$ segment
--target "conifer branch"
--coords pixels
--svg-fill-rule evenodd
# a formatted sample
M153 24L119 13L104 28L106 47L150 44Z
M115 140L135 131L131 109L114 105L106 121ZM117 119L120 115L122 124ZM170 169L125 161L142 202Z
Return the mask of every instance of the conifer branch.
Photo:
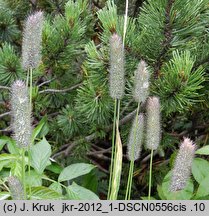
M0 118L4 118L3 117L11 114L11 112L6 112L1 114L0 113Z
M95 139L97 138L98 134L97 132L94 133L92 133L92 134L78 140L76 140L65 145L61 147L60 152L56 153L53 157L57 156L63 153L66 157L72 149L79 144L80 144L84 142L90 142ZM135 110L128 114L122 119L120 120L119 124L120 126L125 124L129 122L135 117L137 111L135 108ZM108 132L112 130L113 125L111 124L105 128L105 131ZM144 106L142 106L142 109L144 109Z
M47 93L64 93L75 89L82 85L82 83L79 83L69 88L65 89L60 89L62 90L56 89L49 89L43 90L39 92L40 94Z
M54 77L53 79L47 80L39 84L38 87L40 87L49 83L54 80L56 79Z
M63 15L64 15L59 3L57 0L55 0L53 1L56 7L58 12Z
M0 89L6 90L10 90L10 87L2 86L0 86Z
M134 11L133 14L135 18L138 14L140 9L140 8L142 5L144 1L145 0L136 0L135 3Z
M157 79L159 77L160 73L161 66L163 65L163 60L164 62L167 53L171 45L172 35L172 28L170 24L170 14L172 6L175 0L169 0L168 3L165 14L165 22L164 35L165 37L162 43L162 46L163 48L160 53L158 57L154 66L154 78Z

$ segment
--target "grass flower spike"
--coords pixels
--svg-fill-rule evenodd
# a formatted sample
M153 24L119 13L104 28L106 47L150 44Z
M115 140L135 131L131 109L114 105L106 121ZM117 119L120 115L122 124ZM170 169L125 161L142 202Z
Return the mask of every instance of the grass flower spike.
M117 34L113 34L110 39L110 73L109 82L110 96L114 99L120 99L122 98L124 94L125 84L124 75L125 71L124 66L124 52L123 45L121 37Z
M156 150L158 147L160 143L161 136L160 117L160 105L159 98L157 97L149 97L147 103L147 125L146 140L146 144L148 149L152 150Z
M191 172L191 168L193 159L195 154L196 146L189 138L184 138L183 142L181 143L179 151L176 158L174 167L172 173L172 177L170 190L174 192L175 191L183 190L186 185L188 179L189 179Z
M149 94L149 72L148 72L146 63L142 60L141 60L138 66L138 67L135 72L134 84L134 88L133 95L135 101L139 103L141 102L145 102Z
M22 185L20 181L17 177L11 176L9 178L8 176L7 182L8 180L8 184L10 191L11 195L13 200L24 200L24 193Z
M38 67L39 64L41 59L41 47L42 35L43 17L43 13L44 12L38 11L28 17L25 23L23 35L22 50L22 65L25 70Z
M14 134L14 138L19 148L24 148L28 147L29 144L30 146L32 130L31 115L31 111L27 89L27 88L24 82L20 80L16 80L11 87L11 100L12 126Z
M149 97L147 101L147 110L146 108L147 114L147 118L146 137L146 144L147 148L151 150L150 161L149 181L149 187L148 196L148 200L150 200L151 196L152 175L152 171L153 155L154 149L155 151L158 147L160 143L161 136L160 117L160 105L159 98L154 96L155 97Z
M134 120L131 128L128 145L127 146L128 149L127 154L129 160L131 161L133 159L134 161L138 159L140 156L141 149L143 137L144 127L144 118L143 114L139 114Z

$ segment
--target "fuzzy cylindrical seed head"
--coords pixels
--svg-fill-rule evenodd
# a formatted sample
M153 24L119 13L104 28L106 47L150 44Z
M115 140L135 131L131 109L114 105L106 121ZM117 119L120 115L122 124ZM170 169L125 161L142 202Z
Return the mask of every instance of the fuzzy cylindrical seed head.
M189 178L191 173L191 168L193 159L195 154L196 146L189 138L184 138L183 142L181 143L180 148L175 161L174 167L172 171L172 175L171 182L170 190L174 192L180 190L184 189Z
M134 86L133 95L135 101L139 103L141 102L145 102L149 94L149 73L147 69L147 65L146 65L145 61L141 60L138 66L138 67L135 72L134 82Z
M16 143L19 148L25 148L29 146L31 141L32 130L31 111L30 102L29 104L28 90L24 82L20 80L16 80L11 87L11 106L12 124L12 128L14 133L13 136Z
M144 123L144 115L142 114L138 114L140 115L136 116L132 124L131 131L130 131L128 143L127 148L127 156L130 161L132 160L136 161L135 160L139 159L141 151L142 141L143 141Z
M22 185L20 181L17 177L11 176L9 178L8 176L7 182L8 180L8 184L10 191L11 195L13 200L24 200L24 193Z
M114 99L120 99L122 98L124 94L125 84L124 76L125 72L124 65L124 50L123 46L122 39L118 34L113 34L110 39L110 67L109 86L110 96Z
M158 147L160 143L161 135L160 110L160 103L159 98L154 96L155 97L149 97L147 101L147 118L146 137L146 145L148 149L152 150L156 150Z
M43 17L43 13L42 11L38 11L33 14L30 15L25 22L23 33L22 52L22 67L26 70L30 69L31 68L37 68L41 60L41 47L42 35Z

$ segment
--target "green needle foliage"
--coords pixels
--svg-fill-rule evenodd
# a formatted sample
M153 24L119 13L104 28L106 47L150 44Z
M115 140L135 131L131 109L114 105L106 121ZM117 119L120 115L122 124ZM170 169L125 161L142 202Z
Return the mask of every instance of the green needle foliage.
M62 109L61 113L57 116L57 121L58 125L61 129L63 131L64 135L69 137L70 138L74 136L79 130L81 125L79 124L78 117L76 114L76 112L71 106L67 105L66 107Z
M20 58L16 53L14 49L10 44L6 43L0 49L0 84L3 85L9 85L19 78L23 78L24 76L23 70L21 67Z
M104 84L100 86L96 86L91 83L90 81L84 83L83 87L81 87L78 91L78 96L76 106L76 108L81 115L83 123L92 124L100 126L103 126L109 124L111 119L111 103L112 105L111 99L109 95L108 87Z
M205 80L204 75L205 75L204 70L201 66L200 68L194 69L194 60L191 56L190 51L181 52L181 54L177 51L173 53L173 58L162 68L161 72L161 76L156 83L156 87L154 91L156 94L160 96L163 104L163 108L166 114L170 114L170 113L178 111L178 112L182 112L189 108L193 103L198 102L201 95L198 91L199 89L203 88L203 84Z
M11 43L15 41L19 38L20 34L20 32L16 23L16 21L13 15L12 11L5 7L0 2L0 44L2 44L4 42L9 42Z

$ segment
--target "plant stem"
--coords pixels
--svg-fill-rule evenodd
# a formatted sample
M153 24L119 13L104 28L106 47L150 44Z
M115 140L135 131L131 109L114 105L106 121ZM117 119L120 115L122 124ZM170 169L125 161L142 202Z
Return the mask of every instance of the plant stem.
M22 149L22 181L24 193L24 199L26 200L27 199L26 196L26 191L25 176L25 149Z
M153 155L153 149L151 150L150 165L149 180L149 189L148 196L148 200L150 200L151 192L152 177L152 169Z
M58 183L63 187L66 189L68 189L66 188L68 187L63 184L54 180L49 178L46 176L42 176L42 179L44 179L54 183Z
M131 172L130 180L129 187L128 200L130 200L131 196L132 183L133 179L134 166L134 162L132 159L131 164L131 168L130 172Z
M114 115L113 124L112 139L112 148L111 159L110 174L109 182L108 191L107 199L109 200L109 199L111 188L112 181L113 167L114 154L115 148L115 137L116 121L117 103L117 99L115 99L114 104Z
M33 72L31 67L30 69L30 77L29 75L30 79L30 96L29 94L30 105L31 113L32 111L32 91L33 85L32 87L33 76L32 78ZM29 142L28 149L28 174L30 179L31 173L31 159L30 150L30 146L32 146L33 142L32 144L32 140L30 144ZM29 183L29 200L31 196L31 186Z
M29 82L30 70L27 70L26 85L28 87Z
M129 5L128 0L126 0L125 14L124 17L124 24L123 39L123 48L125 45L125 39L127 27L128 13L128 3Z
M131 173L132 167L133 165L131 164L133 164L131 160L129 168L129 172L127 184L126 192L125 196L125 200L128 200L129 192L130 185Z

